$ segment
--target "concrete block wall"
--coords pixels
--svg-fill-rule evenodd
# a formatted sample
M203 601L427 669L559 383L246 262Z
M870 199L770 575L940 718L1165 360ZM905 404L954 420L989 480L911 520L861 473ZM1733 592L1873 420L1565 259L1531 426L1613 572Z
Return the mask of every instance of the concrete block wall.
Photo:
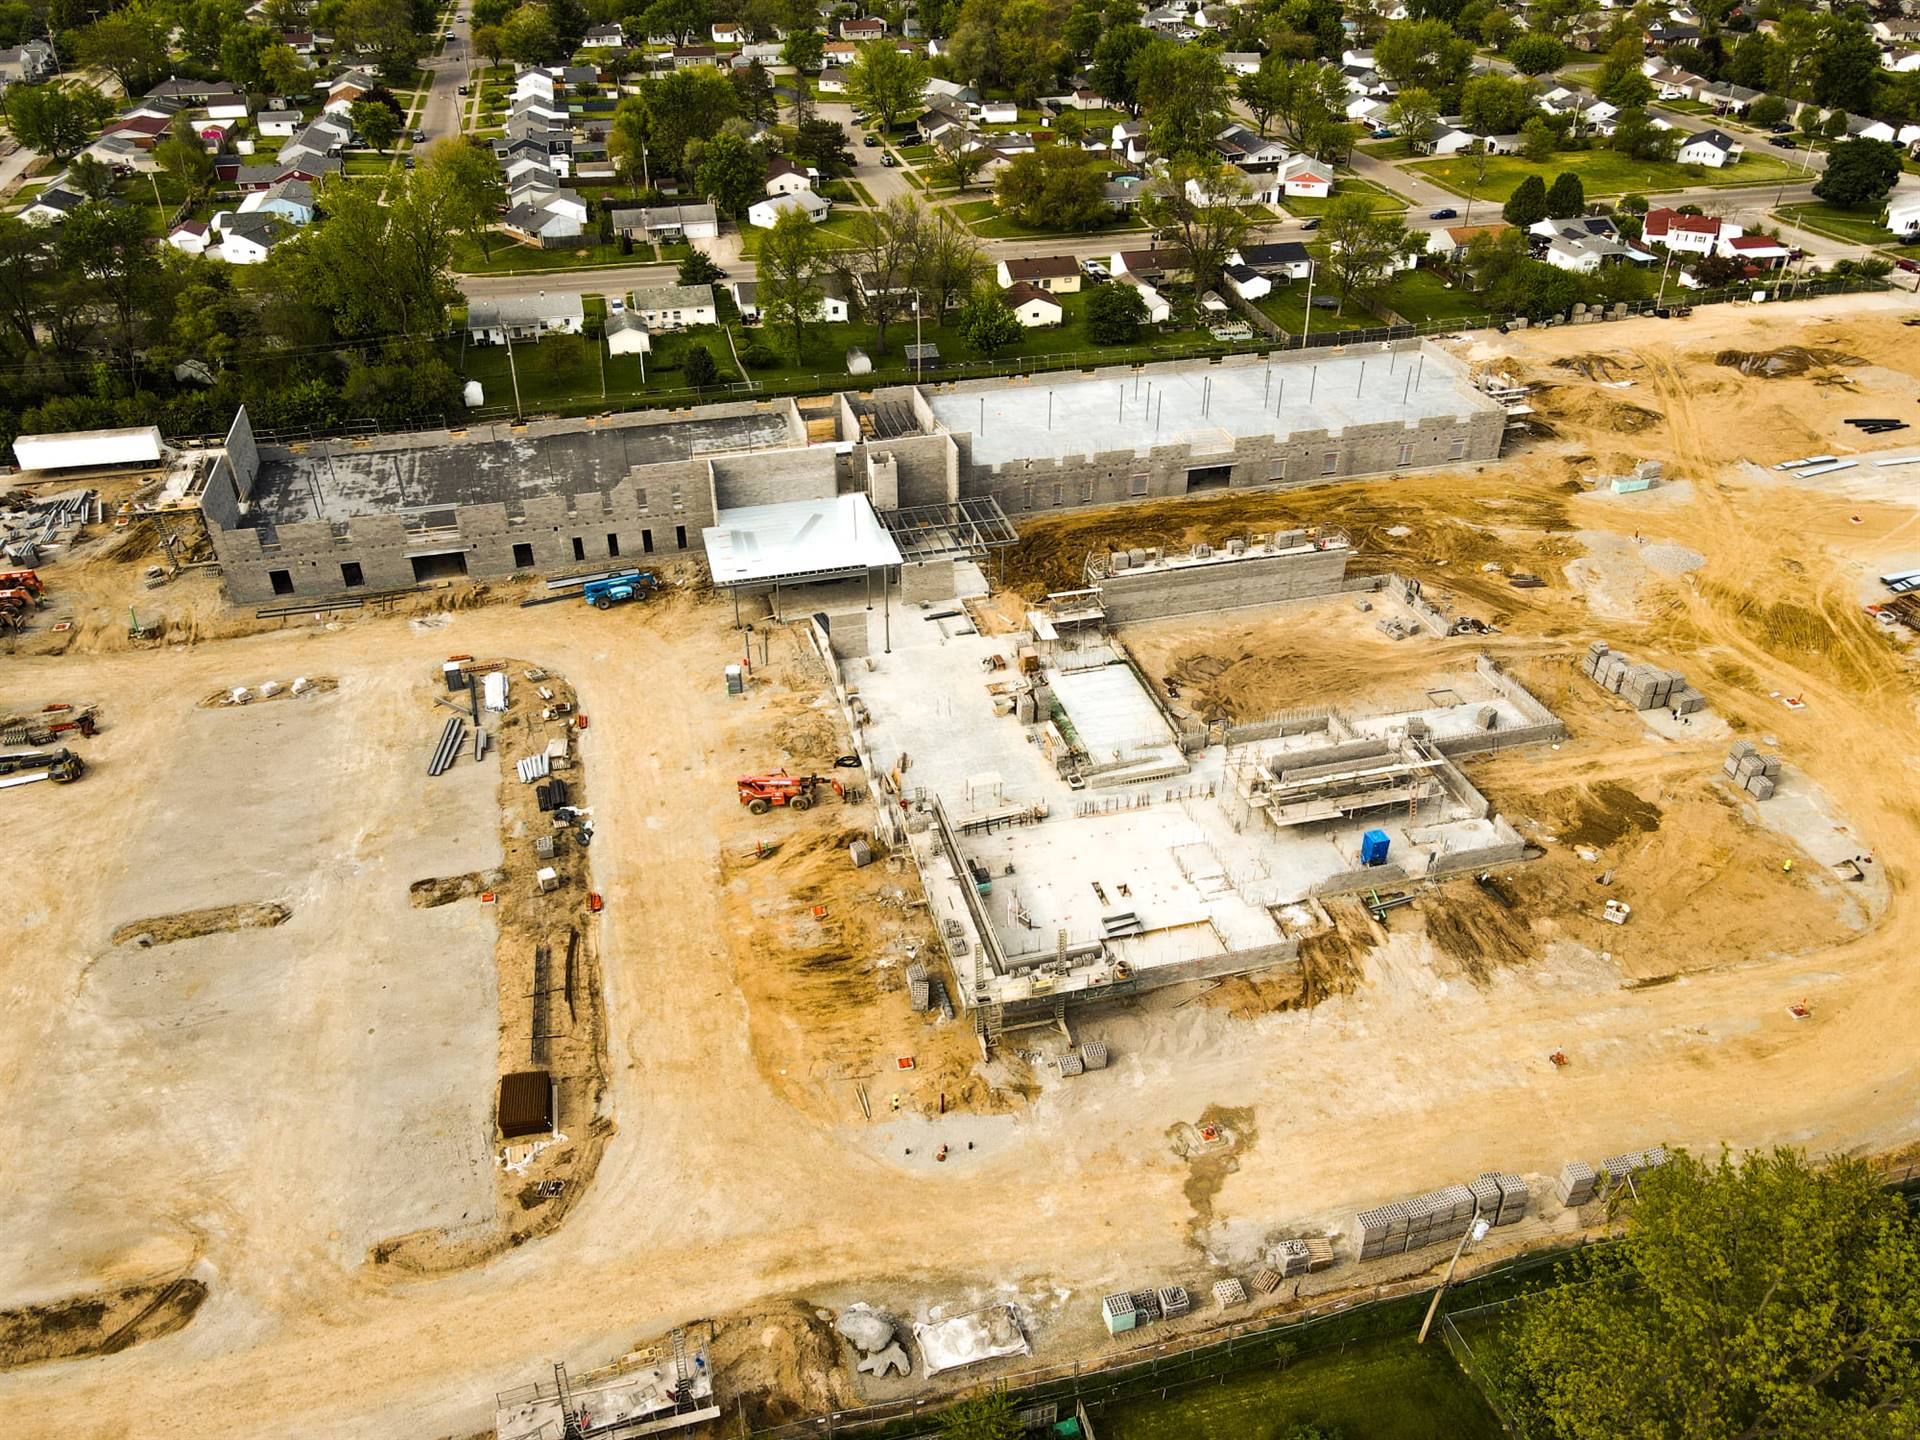
M1563 736L1566 728L1556 715L1520 682L1489 656L1483 653L1476 658L1475 671L1499 693L1521 710L1531 724L1558 727Z
M863 447L866 470L865 477L866 490L876 510L885 511L899 508L898 464L891 454Z
M258 451L246 410L243 405L237 410L224 443L227 455L233 466L235 491L242 501L251 499L259 467Z
M832 499L838 492L836 457L832 447L818 447L735 454L710 460L715 510L772 504L786 501Z
M893 459L897 476L897 507L910 507L954 503L961 497L959 451L952 436L941 434L906 436L875 443L872 447ZM885 508L875 499L876 508Z
M1113 572L1100 583L1101 602L1111 623L1121 624L1206 611L1231 609L1337 592L1342 586L1349 551L1342 549L1273 555L1251 555L1215 563Z
M239 505L235 472L227 457L223 456L217 460L209 474L201 499L201 512L210 531L215 534L238 523Z

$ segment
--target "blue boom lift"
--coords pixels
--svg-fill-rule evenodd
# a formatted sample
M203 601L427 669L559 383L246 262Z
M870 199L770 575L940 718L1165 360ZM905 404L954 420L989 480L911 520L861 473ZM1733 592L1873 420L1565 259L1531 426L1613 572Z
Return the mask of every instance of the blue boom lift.
M587 602L602 610L608 609L613 605L638 598L643 592L651 594L659 585L653 572L635 572L592 580L583 585L582 596Z

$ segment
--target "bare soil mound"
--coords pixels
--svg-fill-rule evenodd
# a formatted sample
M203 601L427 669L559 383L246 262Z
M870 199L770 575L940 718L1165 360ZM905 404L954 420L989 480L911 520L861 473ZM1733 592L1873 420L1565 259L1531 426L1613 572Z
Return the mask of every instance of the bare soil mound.
M143 948L198 938L212 934L251 928L271 928L286 922L293 915L290 907L276 902L221 906L154 917L122 925L112 933L112 943L117 944L135 943Z
M190 1321L209 1293L199 1280L181 1277L168 1280L151 1280L124 1287L75 1296L48 1304L0 1312L0 1370L53 1360L114 1353L179 1330Z

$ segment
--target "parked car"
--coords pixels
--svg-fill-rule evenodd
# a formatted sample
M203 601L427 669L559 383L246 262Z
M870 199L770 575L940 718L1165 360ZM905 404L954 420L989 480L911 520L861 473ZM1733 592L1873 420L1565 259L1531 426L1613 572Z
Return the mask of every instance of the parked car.
M425 143L427 137L426 132L422 129L416 128L411 133L412 141L416 144Z
M899 163L891 152L883 152L879 159L879 164L884 168L894 168Z
M624 297L615 296L607 299L607 310L610 315L623 313L626 308Z
M1394 138L1394 132L1390 129L1381 128L1370 132L1370 138L1377 140L1388 140Z
M402 157L404 168L410 170L415 168L416 163L414 155L410 152L406 152Z
M1894 262L1897 268L1904 272L1920 274L1920 261L1904 257L1898 257Z
M1777 136L1770 142L1776 147L1791 150L1798 148L1797 141L1789 136Z
M1316 230L1321 227L1322 221L1318 216L1304 220L1302 223L1302 229L1307 231Z
M1084 274L1091 279L1102 280L1109 278L1109 272L1104 264L1098 260L1092 259L1084 259L1080 261L1080 266Z
M1457 209L1449 207L1444 207L1430 212L1429 218L1433 220L1449 220L1459 217Z
M1790 123L1782 121L1769 126L1769 133L1776 135L1792 134L1795 127Z
M880 138L874 133L868 132L863 137L863 145L868 148L874 148L880 146L881 142Z
M458 94L461 96L469 96L471 88L470 85L462 83L458 88Z

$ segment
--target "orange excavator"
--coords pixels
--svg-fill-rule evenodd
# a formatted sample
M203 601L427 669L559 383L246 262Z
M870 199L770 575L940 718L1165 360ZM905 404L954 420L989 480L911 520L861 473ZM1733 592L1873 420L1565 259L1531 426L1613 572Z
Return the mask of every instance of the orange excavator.
M821 775L796 776L783 771L740 777L736 781L739 801L754 815L763 815L776 806L786 806L797 811L804 811L812 807L829 788L837 795L845 795L840 782Z

